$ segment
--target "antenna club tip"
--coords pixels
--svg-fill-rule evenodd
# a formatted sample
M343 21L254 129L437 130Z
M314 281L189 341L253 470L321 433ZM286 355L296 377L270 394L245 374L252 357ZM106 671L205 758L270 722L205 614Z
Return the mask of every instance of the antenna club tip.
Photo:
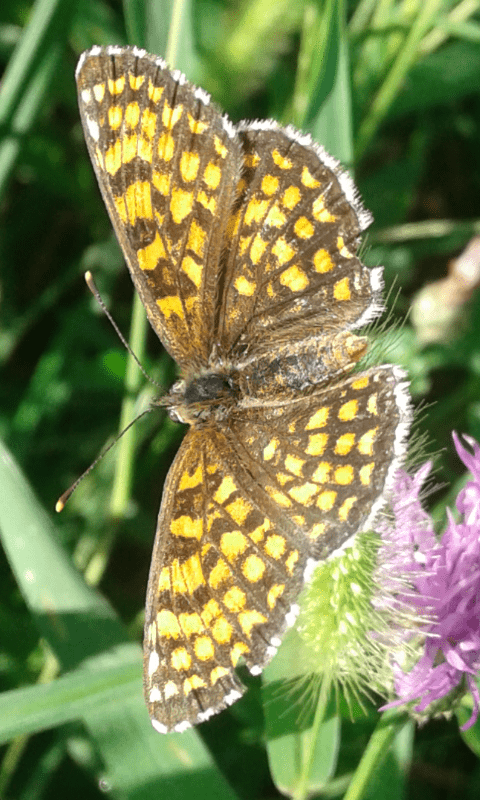
M94 279L90 270L88 270L84 273L84 277L87 284L88 284Z
M55 511L58 513L59 513L64 510L65 504L62 499L59 499L56 503L55 507Z

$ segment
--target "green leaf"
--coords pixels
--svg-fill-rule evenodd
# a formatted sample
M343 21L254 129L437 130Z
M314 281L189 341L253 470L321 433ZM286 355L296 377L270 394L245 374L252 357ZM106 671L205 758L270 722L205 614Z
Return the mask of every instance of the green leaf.
M328 152L334 155L345 164L352 164L353 156L351 94L348 48L345 25L345 2L332 2L332 0L317 0L307 4L304 14L304 22L293 106L290 113L295 124L310 131L314 139L322 144Z

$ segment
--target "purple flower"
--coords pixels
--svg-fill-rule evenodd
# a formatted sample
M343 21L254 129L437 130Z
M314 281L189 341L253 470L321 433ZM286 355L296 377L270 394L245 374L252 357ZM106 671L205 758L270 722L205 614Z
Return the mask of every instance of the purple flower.
M473 712L463 731L474 724L479 714L480 697L475 678L480 669L480 446L472 438L465 435L462 439L472 448L473 453L466 449L457 433L452 434L458 455L472 474L472 478L459 493L455 504L462 519L455 523L451 512L447 509L447 527L441 539L437 541L431 519L421 506L419 494L432 465L426 463L413 477L400 470L393 489L391 503L395 521L394 526L387 520L378 527L385 542L383 575L403 575L404 590L396 593L403 607L412 608L424 621L413 633L423 635L423 653L413 667L405 673L398 663L393 664L397 700L389 704L384 709L418 700L415 711L422 713L433 703L445 709L445 699L455 699L469 689L473 698ZM409 591L406 586L405 578L411 586ZM393 557L393 564L389 557L389 548ZM405 638L413 638L410 630Z

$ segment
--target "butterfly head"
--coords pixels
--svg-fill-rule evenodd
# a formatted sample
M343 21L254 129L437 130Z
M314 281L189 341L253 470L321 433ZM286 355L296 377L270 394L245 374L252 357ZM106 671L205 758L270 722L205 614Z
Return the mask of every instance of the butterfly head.
M161 405L167 406L169 415L174 421L195 425L206 423L214 417L216 421L227 416L229 410L234 405L237 392L236 382L232 373L225 371L206 370L206 371L175 383L168 394L161 401Z

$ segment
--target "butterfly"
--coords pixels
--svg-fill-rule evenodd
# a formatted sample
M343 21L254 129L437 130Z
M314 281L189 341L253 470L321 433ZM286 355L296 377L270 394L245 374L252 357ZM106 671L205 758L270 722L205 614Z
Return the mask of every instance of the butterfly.
M182 378L161 401L175 420L190 425L168 475L160 508L147 593L144 644L144 694L153 725L159 732L181 731L210 717L238 699L244 688L234 670L240 660L257 675L277 651L284 629L295 621L298 594L312 565L342 547L356 532L372 525L403 456L411 416L404 372L390 364L355 370L367 347L367 338L354 333L382 314L382 268L368 269L357 257L360 233L372 222L352 181L336 161L306 135L270 120L234 124L211 103L206 92L191 85L180 72L170 71L162 59L133 47L94 47L81 56L76 73L82 125L100 189L134 283L152 327L181 370Z

